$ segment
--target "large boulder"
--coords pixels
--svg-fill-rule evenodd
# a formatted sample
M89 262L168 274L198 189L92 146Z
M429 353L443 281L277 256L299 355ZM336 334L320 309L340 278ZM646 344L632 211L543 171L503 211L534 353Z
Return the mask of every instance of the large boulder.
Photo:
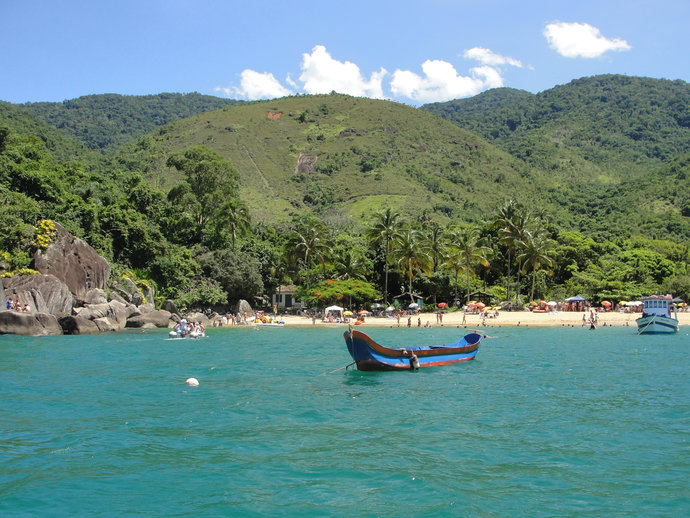
M37 336L62 335L63 331L57 319L54 315L46 313L24 312L19 312L8 310L0 311L0 334L13 334L27 336Z
M175 315L180 316L181 314L176 305L174 301L170 299L167 299L164 303L162 307L162 309L169 311L171 314Z
M91 320L81 317L73 315L68 316L59 318L58 321L65 335L66 334L74 335L93 334L99 334L101 329Z
M50 245L45 249L35 251L33 263L36 270L43 274L52 274L67 285L77 301L81 302L85 300L89 291L93 289L105 289L111 270L109 263L94 250L90 245L66 231L61 225L55 223L56 234Z
M4 279L5 290L4 295L18 302L22 307L28 303L31 311L41 313L48 313L58 316L65 316L70 314L73 306L73 296L68 286L53 275L16 275L9 278Z
M171 313L164 310L156 310L132 316L127 320L126 327L135 328L144 328L148 327L165 328L169 327Z
M112 291L111 297L115 294L119 295L122 299L131 304L138 306L143 303L143 298L136 284L130 279L126 277L124 277L118 281L112 282L110 286Z
M135 306L130 306L118 301L111 301L105 304L88 304L82 307L74 308L73 313L78 316L88 320L93 320L102 331L118 331L124 329L128 319L136 310Z

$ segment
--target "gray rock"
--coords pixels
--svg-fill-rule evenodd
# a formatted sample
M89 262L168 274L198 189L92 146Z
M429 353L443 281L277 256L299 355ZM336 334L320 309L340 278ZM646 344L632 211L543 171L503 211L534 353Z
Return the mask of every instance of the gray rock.
M145 314L156 310L153 304L143 304L138 307L138 309L141 314Z
M105 291L98 288L96 288L88 291L83 302L87 304L98 304L107 303L107 297Z
M95 334L101 333L99 327L91 320L81 317L73 315L61 317L58 321L65 335L66 334L72 335Z
M4 279L6 297L11 297L22 305L28 303L31 311L42 313L48 313L58 316L65 316L70 315L74 301L73 296L68 286L53 275L22 275Z
M154 326L157 328L165 328L169 327L171 314L167 311L163 310L157 310L130 317L127 321L126 326L132 328L138 328Z
M169 311L171 314L180 316L181 315L176 305L172 300L169 299L164 302L162 309Z
M27 336L39 336L62 335L63 331L55 316L47 313L23 312L5 310L0 312L0 334L13 334Z
M243 318L246 311L247 316L250 317L254 317L255 313L251 306L247 301L243 299L239 301L237 312L239 312Z
M107 331L117 330L121 330L125 328L127 320L136 308L117 301L112 301L106 304L88 304L80 308L74 308L74 314L88 320L92 320L97 323L99 329L103 330L103 326ZM104 322L98 323L97 320L106 319L108 323Z
M100 256L90 245L66 231L61 225L55 222L56 235L51 244L45 249L36 251L33 262L34 268L43 274L49 274L53 275L66 284L77 301L84 301L90 289L105 289L109 278L111 269L106 259Z

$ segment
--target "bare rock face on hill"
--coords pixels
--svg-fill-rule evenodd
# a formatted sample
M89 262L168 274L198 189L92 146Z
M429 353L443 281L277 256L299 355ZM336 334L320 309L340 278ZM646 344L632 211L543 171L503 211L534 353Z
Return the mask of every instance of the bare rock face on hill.
M55 222L56 235L51 244L44 250L38 250L34 256L34 268L43 274L52 274L66 284L76 300L80 302L87 299L90 290L106 288L111 269L109 263L95 251L92 247L82 240L73 236L60 225Z

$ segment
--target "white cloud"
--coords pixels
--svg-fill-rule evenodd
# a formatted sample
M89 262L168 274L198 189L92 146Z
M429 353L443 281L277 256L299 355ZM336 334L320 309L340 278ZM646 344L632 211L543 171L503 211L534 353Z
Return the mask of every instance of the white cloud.
M227 88L216 87L214 91L221 91L228 96L235 94L250 100L281 97L289 95L294 92L286 88L270 73L260 73L246 68L241 74L241 85L239 88L235 87Z
M578 57L587 58L594 58L599 57L608 51L626 51L632 48L626 41L618 38L612 39L605 38L597 28L585 23L576 23L554 22L546 25L543 33L551 47L564 57L574 58Z
M310 94L321 94L333 91L344 94L375 98L384 98L382 86L382 79L388 72L383 68L372 74L368 82L362 75L358 66L350 61L343 62L333 59L324 46L318 45L312 49L311 54L303 54L301 73L299 80L303 82L305 91Z
M474 47L463 52L463 57L477 61L485 65L494 66L510 65L515 67L522 68L523 66L522 62L516 59L497 54L490 50L482 47Z
M453 65L447 62L438 60L427 60L422 65L423 77L411 71L396 70L391 81L391 89L394 95L408 98L418 102L436 102L475 95L486 89L503 86L503 80L499 71L495 68L488 66L475 67L470 70L470 77L459 75Z

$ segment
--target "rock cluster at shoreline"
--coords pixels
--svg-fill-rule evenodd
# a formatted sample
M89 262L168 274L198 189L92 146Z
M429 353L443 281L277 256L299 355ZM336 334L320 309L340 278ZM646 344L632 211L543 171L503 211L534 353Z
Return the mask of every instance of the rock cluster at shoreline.
M40 273L35 275L17 275L0 279L0 334L13 334L29 336L38 336L68 334L97 334L103 332L121 331L125 328L170 328L183 317L170 300L162 310L156 310L152 303L154 294L151 288L141 291L132 280L126 278L110 281L111 268L107 261L85 242L73 236L60 225L55 223L56 236L46 249L36 251L32 267ZM196 313L188 317L205 325L211 323L204 314ZM6 309L9 298L18 304L16 309Z

